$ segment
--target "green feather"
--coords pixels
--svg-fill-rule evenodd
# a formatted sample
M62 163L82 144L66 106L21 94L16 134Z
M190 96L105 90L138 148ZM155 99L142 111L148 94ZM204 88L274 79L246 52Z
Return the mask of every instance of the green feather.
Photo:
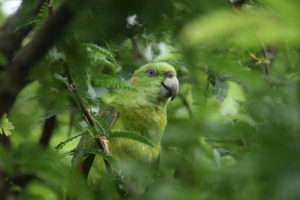
M167 105L171 99L165 99L160 97L161 84L164 79L167 72L172 72L176 74L175 70L171 65L161 62L156 63L150 63L142 66L136 70L130 80L128 87L137 89L138 90L118 89L110 96L106 96L103 100L107 105L99 111L99 117L96 117L96 121L101 129L109 136L109 147L113 157L119 159L134 159L143 160L151 162L158 159L161 147L160 142L167 123ZM88 135L84 135L81 140L77 150L82 152L74 156L73 163L77 167L80 160L87 157L87 153L95 154L97 152L91 150L97 147L93 138ZM89 177L95 180L89 180L93 182L99 177L99 173L103 170L103 162L96 157ZM154 69L156 72L156 76L150 76L146 74L149 69Z
M167 116L166 112L167 106L170 100L168 99L162 99L159 95L161 88L161 83L164 79L167 72L172 72L176 73L175 69L167 63L160 62L158 63L150 63L143 66L136 70L129 82L131 86L132 86L144 92L138 92L126 90L117 91L110 99L107 103L115 109L118 113L118 117L113 126L112 125L112 130L117 131L133 131L138 133L152 142L154 146L153 148L145 144L125 138L110 138L110 149L113 155L120 159L125 158L142 159L150 161L157 159L159 155L161 138L167 124ZM155 69L157 74L155 77L149 77L146 72L150 69Z

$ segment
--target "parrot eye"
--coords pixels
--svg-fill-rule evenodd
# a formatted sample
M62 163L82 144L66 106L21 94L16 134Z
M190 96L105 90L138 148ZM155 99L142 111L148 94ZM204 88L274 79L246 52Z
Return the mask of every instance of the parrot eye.
M172 78L176 75L172 72L167 72L165 75L165 77L170 78Z
M146 70L148 71L146 72L149 77L155 77L157 75L156 70L152 69L148 69L150 70Z

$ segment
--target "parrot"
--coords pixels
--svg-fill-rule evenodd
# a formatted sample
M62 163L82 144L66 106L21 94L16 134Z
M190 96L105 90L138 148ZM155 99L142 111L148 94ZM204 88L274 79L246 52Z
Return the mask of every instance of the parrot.
M179 83L175 68L170 64L163 62L157 62L153 63L148 63L136 69L128 82L131 87L135 88L140 91L126 90L119 90L105 98L105 106L101 108L98 114L107 124L111 131L132 131L146 138L152 142L153 147L132 139L119 137L108 138L108 144L110 152L116 160L128 159L141 160L148 162L153 162L159 158L161 147L161 139L167 124L167 105L177 96L179 89ZM81 151L73 155L72 164L80 173L82 173L87 177L95 158L94 154L85 153ZM89 135L83 135L76 149L100 148L98 147L93 137Z

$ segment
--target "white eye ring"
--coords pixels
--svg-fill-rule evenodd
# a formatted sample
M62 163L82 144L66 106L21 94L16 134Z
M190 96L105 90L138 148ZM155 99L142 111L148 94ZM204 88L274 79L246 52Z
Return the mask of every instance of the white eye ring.
M157 73L155 69L148 69L150 70L146 70L148 71L146 72L149 77L154 77L158 74Z

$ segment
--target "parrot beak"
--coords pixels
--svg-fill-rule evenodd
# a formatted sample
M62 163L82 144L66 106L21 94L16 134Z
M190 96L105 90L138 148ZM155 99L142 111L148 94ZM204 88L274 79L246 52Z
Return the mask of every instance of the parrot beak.
M168 72L165 74L165 78L163 82L161 83L162 87L160 91L160 96L164 98L167 98L172 97L171 100L173 100L176 96L178 93L179 87L179 83L177 78L174 72Z

